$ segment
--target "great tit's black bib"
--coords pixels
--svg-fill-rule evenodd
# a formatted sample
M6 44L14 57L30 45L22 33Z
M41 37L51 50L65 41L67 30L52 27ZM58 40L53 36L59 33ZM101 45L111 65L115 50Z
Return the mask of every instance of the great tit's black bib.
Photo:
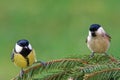
M25 58L27 62L27 66L29 66L29 58Z
M23 48L21 52L19 53L26 59L27 65L28 67L29 65L29 58L27 56L30 54L31 50L29 49Z
M29 49L23 48L21 52L19 53L25 58L30 54L31 50Z

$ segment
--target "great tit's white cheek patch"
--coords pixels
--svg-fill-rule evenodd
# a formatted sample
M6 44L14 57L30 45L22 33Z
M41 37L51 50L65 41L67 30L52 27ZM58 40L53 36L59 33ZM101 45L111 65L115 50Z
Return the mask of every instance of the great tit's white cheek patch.
M23 48L17 44L15 46L15 50L17 53L21 52Z
M28 47L31 51L32 49L32 47L30 43L28 46Z

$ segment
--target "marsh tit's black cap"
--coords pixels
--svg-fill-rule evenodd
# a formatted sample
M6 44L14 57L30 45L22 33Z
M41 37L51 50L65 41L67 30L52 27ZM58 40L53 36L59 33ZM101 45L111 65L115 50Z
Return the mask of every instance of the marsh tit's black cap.
M89 29L91 32L94 32L98 30L101 26L102 25L96 24L92 24Z

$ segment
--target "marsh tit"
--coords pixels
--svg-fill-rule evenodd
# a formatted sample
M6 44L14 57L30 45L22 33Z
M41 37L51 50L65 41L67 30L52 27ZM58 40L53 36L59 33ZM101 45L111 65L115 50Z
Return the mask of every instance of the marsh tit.
M92 24L91 26L90 24L89 32L86 42L89 49L91 50L92 54L89 56L92 57L94 56L94 53L102 53L107 54L107 51L110 45L111 38L105 31L102 27L101 25L97 24Z

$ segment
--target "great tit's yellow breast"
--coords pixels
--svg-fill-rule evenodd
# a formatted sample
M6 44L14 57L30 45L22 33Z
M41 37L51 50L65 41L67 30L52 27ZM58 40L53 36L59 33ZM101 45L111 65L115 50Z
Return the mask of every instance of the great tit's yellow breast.
M31 65L36 61L35 52L33 49L30 54L29 54L27 58L29 59L29 65Z
M25 68L33 64L34 63L36 59L34 50L33 49L25 59L21 54L17 53L14 54L14 61L15 65L21 68ZM30 61L28 62L26 61ZM27 64L29 63L29 65ZM29 60L27 60L27 59L28 59Z
M27 63L25 58L20 54L19 53L15 53L14 56L14 64L19 67L22 68L23 68L27 67Z

